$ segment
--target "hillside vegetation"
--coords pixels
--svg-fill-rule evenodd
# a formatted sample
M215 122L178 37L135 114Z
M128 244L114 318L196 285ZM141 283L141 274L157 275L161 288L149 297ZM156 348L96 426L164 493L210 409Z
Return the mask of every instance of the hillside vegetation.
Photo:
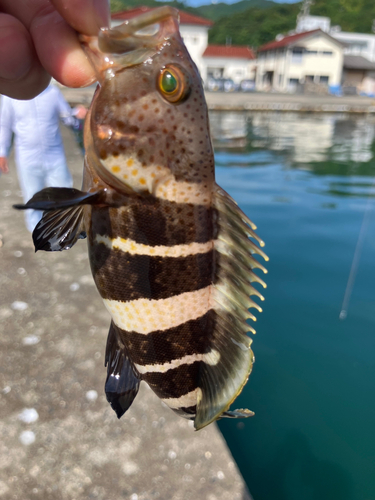
M229 40L232 44L256 47L273 40L278 33L286 33L296 27L296 18L301 8L301 3L289 4L278 4L268 0L242 0L233 4L220 3L204 5L196 8L188 7L182 2L175 0L166 4L215 21L215 25L209 30L209 43L225 44ZM331 25L340 25L343 31L371 33L373 21L375 17L375 0L315 0L315 4L311 8L311 15L331 17ZM113 12L141 5L153 6L159 6L163 3L155 0L111 0L111 8Z

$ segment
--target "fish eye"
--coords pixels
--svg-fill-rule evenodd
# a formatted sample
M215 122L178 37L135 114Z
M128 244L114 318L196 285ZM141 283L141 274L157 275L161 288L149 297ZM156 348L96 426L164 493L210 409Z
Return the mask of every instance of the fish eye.
M182 101L187 98L187 97L190 92L190 83L188 77L184 74L183 70L175 66L169 65L160 70L157 80L157 87L159 91L166 100L172 103L177 103Z

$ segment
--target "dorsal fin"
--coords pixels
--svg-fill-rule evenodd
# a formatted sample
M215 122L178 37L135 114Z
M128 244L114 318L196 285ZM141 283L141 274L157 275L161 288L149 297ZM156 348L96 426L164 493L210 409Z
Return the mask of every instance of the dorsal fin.
M263 282L253 271L254 267L265 270L251 254L257 253L268 259L262 250L249 239L249 236L264 245L253 231L254 225L239 208L229 195L217 185L214 196L214 205L217 211L219 228L215 246L217 252L216 279L212 296L215 324L211 346L218 354L216 362L211 364L203 363L200 372L199 388L197 400L197 411L194 423L196 429L200 429L221 416L236 417L247 417L254 414L248 410L227 411L231 404L241 392L251 372L254 360L254 356L250 347L252 340L246 335L250 331L255 332L246 321L255 318L248 309L252 307L262 310L248 295L256 295L262 298L261 294L250 285L251 281Z

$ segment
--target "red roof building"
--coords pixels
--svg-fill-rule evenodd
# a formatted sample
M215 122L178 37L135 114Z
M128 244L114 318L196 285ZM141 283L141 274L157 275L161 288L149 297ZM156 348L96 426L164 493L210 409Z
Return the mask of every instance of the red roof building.
M210 27L213 25L213 22L207 19L197 16L191 14L185 11L179 10L180 24L191 25L203 26ZM118 21L131 19L143 13L148 12L155 9L149 7L141 6L135 8L113 13L111 17L113 21L114 20Z
M206 49L203 54L203 57L211 57L230 58L234 58L250 60L255 60L256 56L250 48L246 46L237 46L215 45L208 45Z
M322 92L327 92L329 86L340 86L343 63L343 44L321 29L312 30L285 36L279 36L277 40L265 44L258 49L258 61L256 83L257 90L271 90L293 92L301 85L306 85L306 88L320 88Z
M336 40L325 32L320 29L317 29L309 31L286 36L278 40L273 41L266 44L258 48L258 52L260 52L282 48L293 45L302 40L315 35L319 33L319 34L323 34L333 40L337 43L337 40Z

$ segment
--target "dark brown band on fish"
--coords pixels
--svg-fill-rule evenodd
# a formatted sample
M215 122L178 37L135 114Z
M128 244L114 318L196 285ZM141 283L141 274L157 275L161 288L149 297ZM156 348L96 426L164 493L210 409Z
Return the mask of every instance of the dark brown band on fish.
M200 205L184 204L178 204L173 202L158 200L151 197L145 197L142 202L138 202L122 209L105 207L94 207L92 213L92 234L106 235L111 238L131 239L137 243L153 246L161 245L170 246L193 243L205 243L213 239L213 213L214 209Z
M146 335L125 331L117 327L121 339L126 346L133 362L140 365L160 365L190 355L207 353L211 350L210 343L210 333L214 329L213 320L214 315L213 311L209 311L203 316L195 320L188 321L179 326L162 331L158 330Z
M197 387L199 376L200 367L203 362L199 361L188 365L182 365L163 373L157 373L153 372L144 374L141 376L142 380L146 381L160 399L179 398L185 394L194 391Z
M211 284L213 280L212 273L213 251L182 257L154 257L146 255L132 255L117 249L111 249L102 244L95 243L90 249L90 260L94 279L103 299L122 301L130 301L143 298L156 300L168 298L183 293L198 290Z

